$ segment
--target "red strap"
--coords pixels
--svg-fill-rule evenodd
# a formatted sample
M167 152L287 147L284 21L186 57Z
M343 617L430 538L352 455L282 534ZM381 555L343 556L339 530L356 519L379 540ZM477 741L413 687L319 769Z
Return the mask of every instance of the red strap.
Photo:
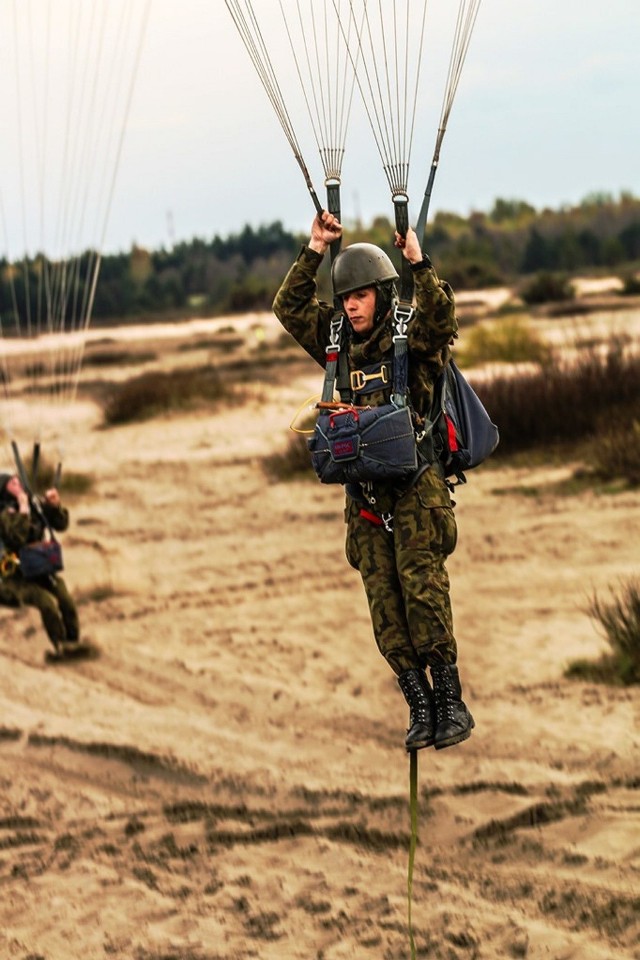
M383 522L382 518L362 507L359 515L365 519L378 526L382 526Z
M326 359L327 363L337 361L339 356L339 352L334 352L330 353L326 353Z
M447 429L448 442L450 451L454 452L459 450L459 445L454 423L450 417L445 414L445 417Z

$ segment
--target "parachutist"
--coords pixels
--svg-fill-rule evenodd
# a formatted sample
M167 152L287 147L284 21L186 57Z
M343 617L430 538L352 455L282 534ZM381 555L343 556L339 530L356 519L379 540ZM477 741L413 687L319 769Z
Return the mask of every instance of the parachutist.
M39 610L43 625L54 650L58 653L79 642L79 621L76 607L63 579L58 572L61 567L61 551L51 531L65 531L69 523L69 513L62 505L58 490L51 487L37 503L29 497L17 475L0 474L0 568L2 575L0 582L0 605L12 607L33 606ZM32 548L36 552L37 568L27 552Z
M406 330L394 318L399 275L385 251L370 243L353 243L336 256L331 267L334 301L343 311L337 320L335 306L317 299L316 275L326 251L343 230L335 217L325 211L314 219L308 244L303 248L276 295L273 310L284 327L325 370L325 386L331 363L344 409L333 418L348 425L343 439L332 448L331 458L336 478L325 481L345 483L348 563L362 575L377 647L395 674L410 711L405 747L409 752L433 745L439 750L468 739L475 723L461 696L446 561L457 543L457 527L450 495L431 437L421 436L415 466L402 478L345 481L340 473L342 457L346 477L367 444L357 432L363 409L385 407L391 419L404 403L423 425L431 412L435 380L451 356L450 344L458 329L453 291L447 282L440 280L412 228L394 238L410 268L415 288L415 311L408 306ZM405 433L380 469L392 473L398 458L393 458ZM407 377L401 394L397 393L401 357ZM341 358L346 356L346 376L340 373ZM432 688L425 669L430 668Z

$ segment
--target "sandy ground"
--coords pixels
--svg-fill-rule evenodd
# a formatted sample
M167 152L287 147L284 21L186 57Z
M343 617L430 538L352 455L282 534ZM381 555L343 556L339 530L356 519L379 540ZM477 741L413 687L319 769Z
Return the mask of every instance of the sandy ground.
M71 468L96 475L95 491L71 503L73 525L64 537L66 577L78 600L85 635L99 648L100 657L56 666L45 662L46 641L34 610L0 611L0 884L0 957L22 960L344 960L399 960L410 956L407 922L408 760L402 746L408 713L393 677L374 647L362 585L344 561L342 492L309 479L273 484L261 468L265 454L286 447L292 412L321 386L313 365L300 362L247 387L244 403L105 430L93 403L78 402L66 457ZM640 691L564 680L563 669L573 657L596 657L607 647L584 609L589 597L637 571L640 495L556 497L547 485L571 470L497 470L486 464L457 496L460 544L449 564L463 684L478 726L469 742L451 749L420 753L420 840L415 865L413 915L418 958L526 958L530 960L617 960L640 957L640 805L638 797ZM167 365L197 358L164 350L159 362ZM244 331L274 330L263 316ZM535 485L537 496L516 492Z

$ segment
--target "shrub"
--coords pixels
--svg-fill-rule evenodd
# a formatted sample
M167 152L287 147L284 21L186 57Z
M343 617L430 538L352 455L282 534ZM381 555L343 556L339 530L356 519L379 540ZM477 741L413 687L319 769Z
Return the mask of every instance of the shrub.
M295 434L284 451L274 453L264 458L262 463L264 471L272 480L281 481L303 478L307 476L315 476L312 471L310 456L305 436L301 434Z
M116 365L118 366L138 364L155 360L157 356L153 351L129 351L122 349L111 349L109 350L98 350L85 353L83 360L83 366L107 366Z
M95 479L91 475L65 469L63 464L58 482L58 489L62 496L80 496L92 489ZM42 493L56 484L56 474L57 468L47 458L40 456L38 463L38 470L35 493ZM27 456L24 462L27 475L31 479L33 467L33 456Z
M571 663L566 672L566 676L627 685L640 683L640 580L631 579L622 583L619 594L614 596L610 602L604 602L594 595L587 609L587 613L600 624L603 633L611 648L611 653L603 655L599 660L591 662L583 660L578 660Z
M621 478L627 481L631 487L640 485L640 420L634 420L630 425L613 422L608 432L602 431L591 445L591 460L594 471L601 479Z
M178 351L181 352L193 351L203 349L217 350L225 352L230 352L241 347L245 344L245 339L241 336L219 336L217 337L211 337L190 341L179 345Z
M574 298L575 291L566 274L547 271L541 271L523 285L519 292L521 299L529 305L534 305L557 301L565 301Z
M461 345L463 349L460 359L462 365L470 365L493 361L545 363L550 361L552 355L550 346L546 344L537 332L519 316L511 316L503 319L492 325L479 324L466 331Z
M621 294L625 296L640 295L640 274L633 272L628 272L621 277L623 284Z
M204 367L162 372L148 372L115 386L107 398L104 407L104 421L106 425L122 424L136 420L143 420L172 410L188 408L203 402L216 402L224 396L226 391L217 371L211 367Z
M622 350L617 340L612 340L605 354L595 350L585 350L573 364L555 360L540 370L516 375L505 374L473 385L500 430L500 446L496 452L498 456L552 444L582 441L608 434L617 417L621 429L629 429L634 420L640 419L640 358Z

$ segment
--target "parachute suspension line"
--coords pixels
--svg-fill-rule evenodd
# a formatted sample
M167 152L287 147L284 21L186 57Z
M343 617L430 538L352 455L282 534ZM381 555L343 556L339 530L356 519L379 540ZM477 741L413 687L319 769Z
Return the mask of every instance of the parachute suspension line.
M356 26L358 54L357 63L354 58L353 47L343 26L342 32L344 40L348 44L357 82L392 196L407 193L409 166L417 105L417 95L423 51L427 2L421 0L422 11L418 30L414 28L415 14L411 14L411 0L390 4L378 0L376 13L365 0L360 0L361 18L356 15L356 0L349 0L352 19ZM409 108L409 99L413 99L413 108ZM333 2L338 17L337 0ZM413 88L414 96L409 96Z
M151 0L145 0L142 10L137 35L133 32L133 6L128 4L123 5L117 42L113 54L112 62L106 73L107 78L116 77L119 83L114 86L108 82L112 95L110 121L107 125L107 142L116 144L108 164L105 151L100 180L100 196L104 192L106 200L100 223L97 218L95 224L97 243L89 253L91 262L87 270L88 281L84 286L84 302L80 315L82 319L81 332L86 333L91 319L102 258L102 253L121 160L125 134L130 114L150 12ZM78 341L68 399L73 402L76 398L84 349L85 339L83 335ZM126 48L125 39L134 36L132 68L127 78L126 69L130 55ZM99 125L102 119L99 111L94 112ZM120 50L120 60L115 59ZM123 108L118 113L121 102Z
M95 195L107 198L102 210L96 208L94 222L89 234L93 238L86 251L82 251L69 263L63 262L56 287L56 299L52 301L51 316L57 319L56 330L80 334L85 332L90 320L101 259L101 250L111 205L114 184L120 157L120 149L129 111L131 93L136 76L147 13L143 19L135 57L135 66L130 77L129 92L121 120L116 116L116 108L122 100L125 81L125 66L123 57L116 59L117 51L125 51L126 39L132 32L131 18L132 8L122 7L120 20L116 32L115 49L110 62L106 62L103 38L106 32L106 6L101 21L96 24L92 15L87 32L88 37L98 36L98 49L89 53L84 64L75 67L81 72L80 80L69 84L65 160L74 159L76 164L65 162L62 171L67 174L61 184L60 198L67 203L58 221L66 232L60 243L77 245L84 232L86 214L95 183L99 183ZM84 347L84 337L76 336L71 339L62 374L57 380L63 401L73 401L76 395ZM79 118L88 117L88 122L76 122L72 94L77 85L87 92L86 102L81 100L76 108ZM107 87L112 103L99 101L100 91L98 81L101 73L109 79ZM70 192L76 175L88 170L81 195L72 196ZM100 149L100 137L105 145L117 142L114 161L114 150ZM85 78L90 64L94 69L91 85ZM81 24L79 19L72 27L75 38L79 34ZM71 132L76 129L84 135L71 142ZM78 49L83 45L72 40L73 48ZM67 239L70 232L77 234L77 239ZM110 185L108 164L113 165Z
M340 182L347 128L355 83L355 76L350 70L350 63L338 30L331 34L325 1L322 18L315 15L313 2L308 3L311 31L305 30L300 1L297 2L297 7L301 46L304 51L304 65L298 55L295 41L284 10L283 0L280 0L280 6L293 57L325 175L325 183L334 180ZM309 31L313 39L313 49L310 51Z
M246 16L243 10L243 4L238 0L225 0L226 5L276 114L302 173L315 208L318 213L323 210L316 193L287 110L277 78L266 47L262 33L250 1L245 0Z
M368 5L366 0L349 0L352 20L356 25L358 61L354 61L353 44L349 47L360 93L388 183L394 208L396 229L404 237L409 227L408 204L408 176L415 124L425 31L427 0L422 0L412 8L411 0L397 0L392 5L380 0ZM400 300L410 306L413 294L413 277L408 262L402 257L400 265ZM356 3L360 12L362 16L356 16ZM337 0L333 1L338 17ZM345 29L342 37L348 43Z
M441 113L438 128L433 156L424 196L416 225L416 232L421 242L424 237L433 185L439 162L441 147L463 68L479 9L481 0L460 0L446 82Z
M304 16L300 0L296 3L298 28L295 36L286 15L283 0L280 0L280 7L292 55L324 173L328 210L341 221L341 182L346 136L355 87L355 78L347 48L342 40L338 23L333 15L329 17L329 1L325 0L320 11L320 3L310 0ZM330 252L332 261L341 248L340 239L331 243ZM350 22L348 32L353 30Z
M21 346L14 365L20 376L28 373L34 380L30 391L67 404L76 398L84 349L84 336L91 320L105 238L152 0L89 0L70 4L65 18L55 17L51 0L13 0L13 35L1 64L16 90L14 153L3 158L15 166L14 178L21 188L5 195L15 209L8 218L1 194L2 227L8 255L4 278L13 314L13 334L32 342ZM21 222L15 211L22 212L22 250L11 255L6 223ZM4 393L11 392L5 353L11 358L17 343L1 353ZM29 403L31 428L47 411L47 403ZM9 333L6 317L0 317L0 334ZM20 371L20 356L27 356L26 366ZM13 392L17 398L20 388L19 377ZM2 411L6 425L9 410Z

